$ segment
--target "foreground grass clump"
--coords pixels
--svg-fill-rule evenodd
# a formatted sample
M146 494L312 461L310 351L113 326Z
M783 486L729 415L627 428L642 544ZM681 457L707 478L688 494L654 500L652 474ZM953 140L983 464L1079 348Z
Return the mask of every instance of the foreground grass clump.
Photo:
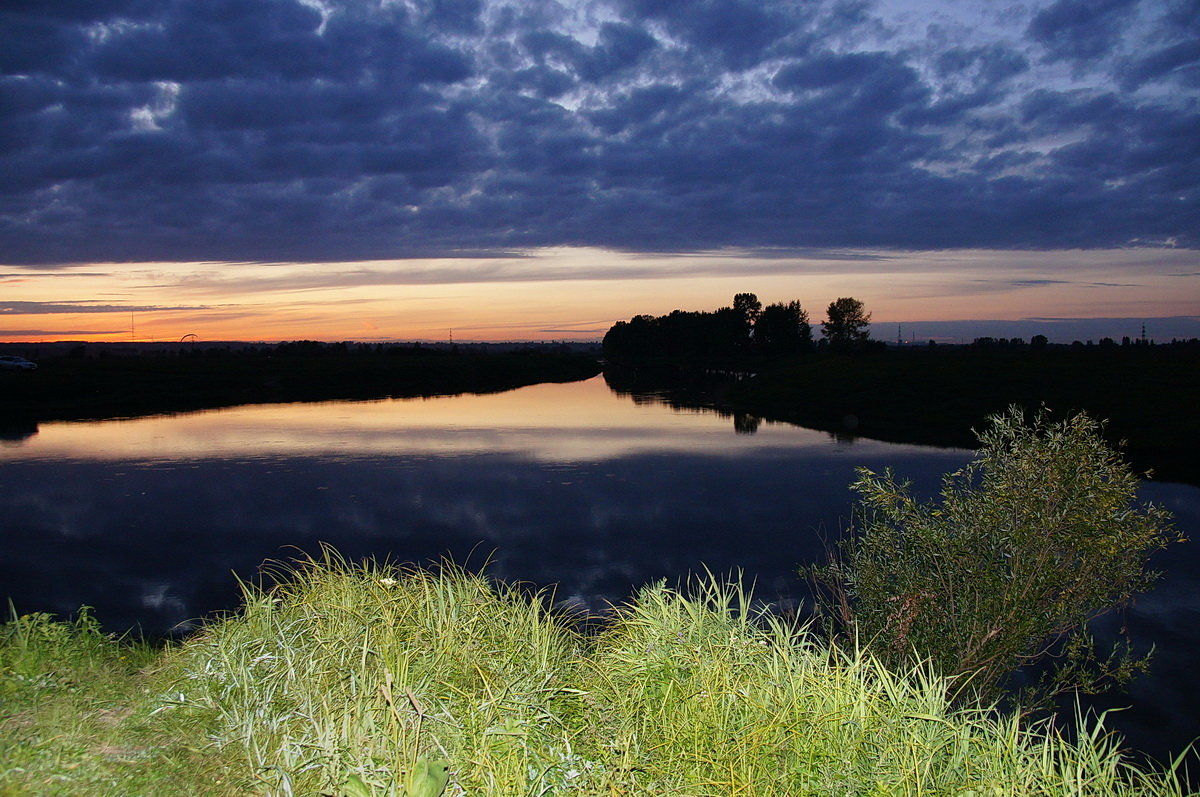
M415 771L450 762L456 782L476 793L510 793L554 780L557 770L571 764L563 718L578 713L579 694L573 687L579 640L536 599L454 568L402 571L379 565L348 566L331 556L322 563L310 562L296 578L269 592L248 588L244 610L188 640L166 668L174 709L202 718L219 746L240 748L247 767L265 788L285 793L351 792L402 794Z
M887 670L868 651L840 652L788 622L750 613L738 588L709 582L698 584L691 597L659 586L643 591L601 638L591 658L588 691L595 698L593 719L616 770L632 773L633 791L680 794L1170 794L1182 791L1172 775L1149 776L1128 765L1098 724L1083 733L1079 745L1067 743L1049 721L1026 726L1016 715L1003 717L986 705L952 709L946 699L947 683L920 666L899 674Z
M0 793L32 791L26 771L39 768L60 793L242 793L380 795L663 794L696 795L860 794L1167 795L1183 793L1173 773L1149 773L1132 766L1097 726L1069 743L1048 723L1031 725L981 706L949 708L946 683L919 667L900 674L888 670L867 652L834 651L789 621L755 614L740 589L708 578L683 591L655 584L605 620L599 633L586 635L546 608L546 598L447 566L436 570L404 570L374 563L349 565L330 555L303 565L282 586L269 590L247 587L246 608L156 656L154 669L116 668L130 703L106 744L138 739L147 761L134 771L102 762L87 783L68 776L100 755L94 744L64 745L25 698L14 714L6 702L45 666L11 666L17 620L4 628L4 733L44 740L30 762L14 766L11 751L0 776ZM106 678L80 660L72 705L83 725ZM65 631L83 650L98 641L65 626ZM109 643L100 646L112 665L127 648ZM158 768L170 769L171 783L153 779Z

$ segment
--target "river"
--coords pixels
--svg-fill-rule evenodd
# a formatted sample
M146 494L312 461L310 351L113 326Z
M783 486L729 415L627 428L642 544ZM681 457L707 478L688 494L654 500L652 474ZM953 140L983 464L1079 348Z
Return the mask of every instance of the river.
M893 468L927 496L936 492L942 474L968 462L971 452L843 438L786 424L737 422L712 411L673 409L664 403L616 394L599 377L581 382L538 385L502 393L421 399L249 406L177 415L97 422L47 423L0 443L0 597L10 598L18 612L45 611L67 614L87 603L111 631L136 627L149 634L187 631L208 615L237 606L237 577L252 580L265 561L286 561L328 543L345 555L425 564L445 557L503 579L553 588L556 601L598 612L657 578L677 583L703 571L742 574L761 599L788 610L806 595L797 567L820 559L851 511L854 467ZM1112 718L1134 746L1160 756L1200 735L1200 692L1192 672L1200 653L1200 559L1191 543L1164 552L1155 563L1167 576L1123 618L1137 646L1158 646L1151 674L1105 705L1134 706ZM1200 537L1200 487L1157 482L1144 485L1144 498L1166 505L1189 536Z

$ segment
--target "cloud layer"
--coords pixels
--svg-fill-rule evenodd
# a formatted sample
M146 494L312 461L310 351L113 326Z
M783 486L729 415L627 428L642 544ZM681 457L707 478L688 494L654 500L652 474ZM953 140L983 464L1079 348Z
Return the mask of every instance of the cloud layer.
M579 2L480 0L80 0L68 4L24 0L0 10L0 264L27 265L98 261L350 261L567 245L646 251L688 251L726 247L1053 248L1200 244L1200 5L1194 0L1069 0L1021 5L868 3L857 0L583 0Z

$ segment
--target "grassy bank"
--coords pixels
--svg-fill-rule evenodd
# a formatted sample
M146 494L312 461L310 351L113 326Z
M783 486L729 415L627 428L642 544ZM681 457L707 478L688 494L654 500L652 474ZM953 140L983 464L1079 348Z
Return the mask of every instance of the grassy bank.
M897 674L882 668L867 652L838 653L784 620L753 615L738 587L701 581L685 593L659 586L648 588L589 635L545 608L545 598L453 569L406 570L375 564L349 566L331 557L307 565L271 592L248 587L243 611L211 624L183 644L160 651L108 641L86 617L70 625L32 616L7 623L0 638L0 793L126 794L242 793L380 795L492 794L588 794L771 795L838 794L1167 795L1183 793L1172 775L1138 770L1094 727L1073 744L1047 724L1028 725L977 706L948 706L946 684L921 670Z
M1200 347L1150 347L1029 350L987 352L971 348L895 350L858 355L812 354L762 367L757 377L738 384L723 398L736 410L834 432L856 434L886 441L974 447L972 429L982 429L986 417L1014 404L1033 410L1044 404L1060 418L1077 411L1108 420L1106 435L1112 442L1127 441L1127 457L1139 470L1154 469L1156 477L1200 483L1194 447L1200 439L1200 416L1194 410L1200 398Z
M0 371L0 416L10 423L121 417L259 403L424 396L499 391L541 382L570 381L595 375L600 369L595 358L548 350L493 352L439 350L417 347L392 347L385 350L340 350L335 347L294 348L207 350L190 355L174 353L139 356L76 357L60 356L42 359L36 372Z

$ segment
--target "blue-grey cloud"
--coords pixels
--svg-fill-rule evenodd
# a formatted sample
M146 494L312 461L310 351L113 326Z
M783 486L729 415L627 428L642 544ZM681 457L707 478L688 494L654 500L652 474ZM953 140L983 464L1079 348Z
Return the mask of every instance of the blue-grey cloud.
M1137 5L1139 0L1058 0L1037 12L1029 26L1029 36L1045 47L1048 59L1084 61L1106 56L1120 42L1123 28Z
M1122 76L1123 87L1127 89L1135 89L1148 82L1157 79L1176 78L1185 85L1193 89L1200 85L1200 38L1177 43L1154 51L1133 61Z
M46 315L76 313L80 314L141 312L154 311L201 310L209 308L202 306L151 306L108 304L86 301L56 302L22 301L0 301L0 318L3 314L22 315Z
M1005 284L1017 287L1040 287L1050 285L1072 284L1071 281L1050 279L1029 279L1025 280L1017 280L1007 281Z
M1010 280L1002 282L1001 284L1014 287L1043 287L1053 285L1072 285L1084 287L1117 287L1121 288L1140 287L1139 283L1086 282L1067 280L1051 279L1026 279L1022 280Z
M0 263L30 266L99 261L341 261L583 244L646 252L727 248L1085 248L1159 243L1200 246L1200 83L1193 0L1167 5L1116 0L1039 2L1002 36L979 30L906 39L871 4L835 0L798 4L776 0L575 0L509 4L502 0L438 0L380 5L340 0L186 0L59 3L25 0L0 10Z
M75 337L107 335L119 334L128 331L120 328L95 328L91 329L63 328L50 329L42 328L26 328L16 329L0 327L0 337L12 339L25 340L40 338L51 338L57 340L70 340Z

